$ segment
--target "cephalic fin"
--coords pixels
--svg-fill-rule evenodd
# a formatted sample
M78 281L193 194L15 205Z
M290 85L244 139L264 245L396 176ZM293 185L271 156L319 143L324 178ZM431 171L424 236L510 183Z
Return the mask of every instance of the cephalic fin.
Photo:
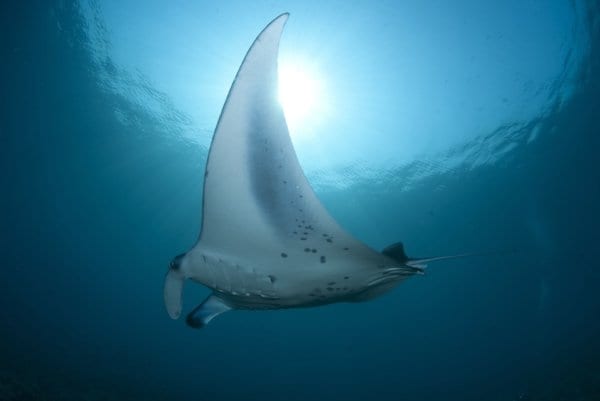
M212 293L198 306L187 315L186 322L188 325L194 328L201 328L208 324L212 319L219 315L232 309L230 306L225 303L222 299Z
M185 277L181 272L175 269L169 269L165 278L164 289L164 298L165 306L169 315L173 319L178 319L181 313L182 307L182 294Z

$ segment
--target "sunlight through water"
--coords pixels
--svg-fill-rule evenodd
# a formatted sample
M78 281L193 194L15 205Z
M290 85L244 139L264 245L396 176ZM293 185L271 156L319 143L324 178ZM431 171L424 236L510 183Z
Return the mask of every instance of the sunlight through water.
M295 62L293 63L282 63L279 68L279 100L283 108L288 126L292 135L297 135L304 132L301 127L315 123L323 109L323 88L322 81L316 72L305 66L300 63Z

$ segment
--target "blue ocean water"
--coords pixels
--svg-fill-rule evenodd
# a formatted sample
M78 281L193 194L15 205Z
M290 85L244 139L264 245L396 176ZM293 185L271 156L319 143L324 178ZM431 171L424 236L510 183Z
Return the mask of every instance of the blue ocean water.
M600 249L598 245L600 172L597 166L600 128L600 8L596 1L419 3L378 2L160 2L32 1L1 5L0 127L2 196L0 295L0 400L225 400L234 399L287 400L600 400ZM321 201L347 230L377 249L402 239L410 256L492 251L496 254L431 264L426 275L411 278L386 295L369 302L295 310L227 313L199 332L168 318L163 306L162 283L170 259L190 247L198 236L204 167L212 132L229 86L248 46L266 23L285 10L292 14L282 41L281 61L301 53L322 71L330 109L291 132L300 160ZM184 310L190 310L208 294L207 289L186 285Z

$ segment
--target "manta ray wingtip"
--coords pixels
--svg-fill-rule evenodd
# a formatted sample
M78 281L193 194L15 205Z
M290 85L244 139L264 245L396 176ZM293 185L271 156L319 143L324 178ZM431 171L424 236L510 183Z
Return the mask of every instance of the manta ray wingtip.
M285 12L280 14L276 17L264 28L263 32L273 25L278 24L276 23L281 23L281 25L285 25L289 17L289 12Z

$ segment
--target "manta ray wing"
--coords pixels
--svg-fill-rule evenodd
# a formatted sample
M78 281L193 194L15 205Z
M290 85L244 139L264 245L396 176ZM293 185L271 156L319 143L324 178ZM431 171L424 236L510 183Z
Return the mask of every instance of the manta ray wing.
M247 53L230 90L217 125L209 153L204 184L202 228L199 243L208 248L217 249L238 255L255 255L258 248L263 252L266 245L278 250L283 249L280 244L295 239L301 247L308 237L317 231L329 235L340 235L342 230L317 199L300 166L289 135L283 111L277 97L278 80L277 63L279 42L288 14L282 14L271 22L258 36Z

